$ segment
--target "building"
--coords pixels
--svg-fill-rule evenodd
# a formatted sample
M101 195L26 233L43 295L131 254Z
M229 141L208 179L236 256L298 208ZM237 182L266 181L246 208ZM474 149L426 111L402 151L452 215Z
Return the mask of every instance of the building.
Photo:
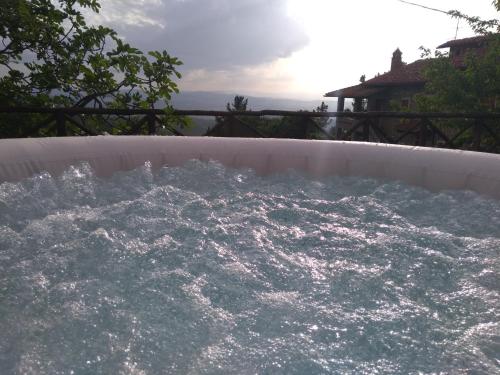
M426 83L424 72L432 59L421 59L408 64L404 63L402 59L402 52L397 48L392 55L390 70L385 73L354 86L347 87L326 93L324 97L336 97L338 101L337 108L338 113L345 110L345 99L354 99L353 111L391 111L396 110L410 111L415 109L414 96L423 91ZM479 36L450 41L440 45L437 49L450 48L449 57L458 69L463 68L465 64L465 56L471 53L480 56L485 54L488 44L492 38L491 36ZM397 139L400 134L407 133L410 128L415 125L412 121L401 122L400 120L386 119L378 121L378 125L383 128L386 133ZM353 119L343 118L337 122L338 135L343 131L347 131L355 125Z
M423 70L428 64L430 60L419 60L409 64L405 64L402 60L402 53L398 48L393 54L391 62L391 67L390 71L354 86L344 88L327 93L325 97L338 97L337 111L344 111L345 101L346 98L354 99L358 102L365 101L363 108L369 111L387 111L391 110L391 102L398 101L402 107L410 109L412 105L412 97L417 93L422 91L425 85L425 80L423 76Z
M491 36L478 36L474 37L449 41L437 47L439 49L445 48L449 48L449 56L455 66L462 69L465 65L465 58L470 52L478 56L483 56L486 52L488 48L488 45L492 38Z
M389 71L359 84L326 93L324 97L338 97L337 111L344 111L345 102L346 98L354 99L357 103L365 102L365 105L354 110L364 109L370 111L390 111L396 106L402 109L414 109L413 96L422 91L426 82L423 72L430 62L430 59L423 59L407 64L402 61L402 52L397 48L393 54ZM484 55L492 36L479 36L457 40L449 41L436 48L450 48L449 57L457 68L463 67L465 62L465 56L470 53L478 55Z

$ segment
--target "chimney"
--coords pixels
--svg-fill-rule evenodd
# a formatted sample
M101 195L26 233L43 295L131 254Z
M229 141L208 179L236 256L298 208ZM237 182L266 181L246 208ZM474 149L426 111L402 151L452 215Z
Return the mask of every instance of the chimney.
M392 57L391 66L391 71L393 71L401 69L403 65L402 58L402 53L399 49L399 48L395 50Z

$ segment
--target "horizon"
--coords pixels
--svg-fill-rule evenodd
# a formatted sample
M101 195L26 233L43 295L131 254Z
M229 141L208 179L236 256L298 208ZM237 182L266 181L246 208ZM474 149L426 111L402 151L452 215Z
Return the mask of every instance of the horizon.
M249 99L262 99L279 100L283 100L309 102L315 102L319 101L330 102L335 102L338 100L336 98L320 96L301 96L298 93L297 96L288 96L285 94L277 94L273 96L272 94L254 95L248 95L235 91L228 91L220 90L222 91L212 90L183 90L176 94L172 95L172 97L184 94L198 94L209 95L213 94L223 96L227 96L232 98L237 95L242 96Z

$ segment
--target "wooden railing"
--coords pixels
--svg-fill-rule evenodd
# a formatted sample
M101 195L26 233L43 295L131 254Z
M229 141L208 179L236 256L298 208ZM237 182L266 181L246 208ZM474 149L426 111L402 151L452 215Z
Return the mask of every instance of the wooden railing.
M271 110L236 112L193 110L175 110L167 112L157 109L70 108L52 108L8 107L0 109L0 134L4 134L1 128L17 126L15 136L27 137L40 135L40 130L47 129L57 136L78 135L97 135L107 133L128 135L141 134L168 134L182 136L182 130L165 122L165 118L180 118L186 116L207 116L225 119L226 132L218 132L222 135L266 137L266 133L258 130L247 120L253 118L286 117L293 118L295 123L303 131L295 132L293 138L310 138L312 133L324 139L351 140L452 148L460 148L492 152L500 152L500 113L421 113L399 112L316 112ZM337 125L332 132L328 132L314 120L321 118L337 118ZM19 125L13 123L16 117L22 119L23 114L38 114L37 123L28 124L18 121ZM96 118L106 126L95 127ZM286 137L286 132L279 137Z

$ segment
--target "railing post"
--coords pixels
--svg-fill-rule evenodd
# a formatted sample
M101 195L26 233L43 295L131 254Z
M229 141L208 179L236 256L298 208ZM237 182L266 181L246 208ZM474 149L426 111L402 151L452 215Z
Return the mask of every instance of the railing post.
M149 135L155 135L156 133L156 116L154 112L151 112L147 114L148 132Z
M66 120L64 112L62 110L58 110L55 112L56 128L56 132L58 137L62 137L67 136L66 125Z
M431 143L431 147L435 147L436 145L436 134L435 129L432 125L432 123L429 119L429 126L431 134L430 133Z
M224 120L228 125L228 127L222 136L229 137L234 137L236 132L236 119L234 115L230 115L230 116L225 117Z
M472 143L473 150L478 151L480 150L481 146L482 126L478 119L474 122L473 129L473 145Z
M420 123L420 127L418 145L421 146L426 146L427 140L427 135L428 131L427 122L428 121L426 118L422 118Z
M302 116L301 118L300 116L301 135L301 139L306 139L308 138L309 130L309 124L310 118L306 116Z
M336 140L343 140L343 131L339 126L339 125L337 120L336 131Z
M368 142L369 142L370 134L370 119L366 119L363 124L362 133L363 141Z

